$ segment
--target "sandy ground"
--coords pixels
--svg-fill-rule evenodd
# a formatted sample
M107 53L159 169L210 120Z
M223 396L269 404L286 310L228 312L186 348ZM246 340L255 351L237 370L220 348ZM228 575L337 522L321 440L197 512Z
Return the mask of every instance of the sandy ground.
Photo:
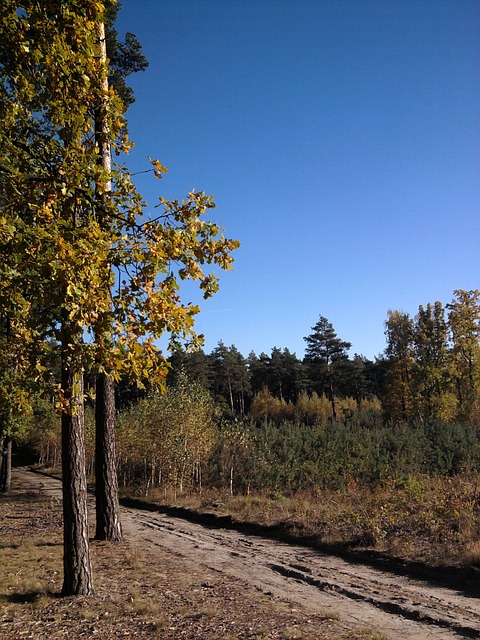
M321 613L327 610L338 612L341 619L351 626L365 625L377 630L390 639L421 640L439 640L457 638L480 638L480 600L467 591L450 589L422 579L414 579L392 572L357 563L352 563L311 548L246 534L235 530L202 525L160 513L122 507L122 522L125 535L154 554L156 549L163 554L166 550L200 564L220 575L230 576L254 587L262 594L300 605L305 612ZM19 485L41 487L42 491L56 498L61 499L61 483L57 479L31 472L25 469L15 469L13 482Z

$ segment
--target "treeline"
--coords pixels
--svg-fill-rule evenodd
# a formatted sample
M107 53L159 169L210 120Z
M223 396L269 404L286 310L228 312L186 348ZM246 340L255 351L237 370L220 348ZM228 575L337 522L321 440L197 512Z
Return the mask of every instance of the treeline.
M174 384L180 372L185 373L190 380L197 382L207 389L227 413L234 414L248 414L251 410L258 411L259 402L254 399L259 395L269 402L273 412L276 412L274 399L285 405L294 406L302 396L315 394L329 398L329 377L335 381L335 396L346 398L350 397L359 402L363 399L378 396L380 388L376 377L378 373L374 363L356 354L352 360L346 357L334 362L329 371L322 371L323 365L322 361L311 362L306 358L300 359L287 348L282 349L274 347L270 354L262 353L257 356L253 351L245 358L234 345L228 347L221 341L209 355L202 350L191 353L177 350L169 359L171 368L168 379L170 384Z
M179 492L201 489L207 487L229 492L271 491L285 493L301 490L315 491L343 488L355 484L372 488L392 481L405 482L416 476L447 476L480 470L480 429L471 425L437 419L387 422L379 409L365 407L341 421L320 418L310 424L298 418L284 419L241 417L226 419L203 386L181 377L164 395L153 393L137 401L119 415L117 430L118 475L120 486L147 495L154 488L169 488ZM43 464L59 464L61 445L58 418L50 407L44 403L37 407L37 421L24 431L24 442L36 448ZM86 407L86 460L88 476L93 477L95 461L95 430L93 409Z
M191 380L200 383L231 415L252 413L255 418L261 415L276 419L291 418L301 419L302 412L307 422L317 419L320 403L324 405L320 413L336 420L342 419L367 403L379 403L387 420L399 421L439 419L477 424L480 418L479 401L480 369L480 291L456 290L452 302L444 306L440 301L420 307L414 318L402 311L389 311L385 326L387 342L386 351L372 361L361 355L347 356L351 344L340 339L329 321L321 316L306 339L305 358L300 359L287 348L273 348L270 354L252 352L245 358L234 345L228 347L221 342L209 355L202 350L191 353L176 351L170 358L169 383L173 384L181 371ZM129 397L127 392L122 399L127 402Z
M209 486L232 492L256 490L288 491L344 487L353 482L370 485L422 475L448 475L479 470L480 434L478 411L480 384L479 291L459 291L445 308L439 303L420 308L414 319L399 311L389 312L386 324L387 346L384 354L373 362L356 355L350 359L346 353L350 345L337 337L332 325L322 316L308 337L305 357L302 361L287 349L273 349L270 355L243 357L237 349L220 344L211 353L175 351L170 360L169 384L165 394L119 385L120 410L117 422L117 472L122 487L136 485L145 493L156 487L169 487L181 491ZM24 442L36 448L44 464L57 464L60 456L60 428L51 403L39 398L35 410L35 419L24 431ZM86 409L86 470L93 476L95 463L94 402L89 399Z

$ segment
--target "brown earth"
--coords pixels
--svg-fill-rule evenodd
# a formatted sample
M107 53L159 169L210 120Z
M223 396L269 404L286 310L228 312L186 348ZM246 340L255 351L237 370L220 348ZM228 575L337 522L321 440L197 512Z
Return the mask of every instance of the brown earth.
M12 496L0 499L0 552L3 566L0 594L0 638L127 638L244 639L251 638L274 639L332 640L396 638L415 639L480 638L480 617L479 592L447 580L441 584L431 575L413 577L399 567L360 563L352 558L330 555L321 550L256 535L221 522L194 522L163 513L123 507L122 514L126 542L117 545L95 542L91 544L96 595L88 598L59 598L62 570L61 519L61 494L59 480L22 470L14 470Z

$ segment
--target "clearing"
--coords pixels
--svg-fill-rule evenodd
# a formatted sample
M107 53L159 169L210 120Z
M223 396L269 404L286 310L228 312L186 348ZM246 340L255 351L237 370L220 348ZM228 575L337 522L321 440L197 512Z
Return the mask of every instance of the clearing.
M77 637L118 638L148 638L229 639L270 638L313 640L317 638L431 640L459 638L480 638L480 588L449 585L448 574L441 583L428 575L412 576L407 567L401 568L393 563L382 566L374 562L363 564L351 557L342 558L311 547L259 536L237 528L189 521L172 515L172 510L152 511L122 506L122 522L126 539L125 545L91 543L97 595L90 599L69 599L70 614L64 614L65 600L52 595L61 588L61 564L51 577L42 606L38 606L40 587L19 589L14 583L0 593L0 604L5 604L0 621L0 636L7 638L55 638L72 637L72 620ZM14 469L12 502L6 502L0 515L1 553L18 553L30 534L34 537L35 505L31 504L28 519L22 518L21 505L29 504L26 498L40 496L48 506L44 519L56 513L57 543L43 542L45 551L56 543L56 563L61 555L60 519L61 484L58 479L23 469ZM16 544L4 544L5 533L15 534L15 525L25 529L16 533ZM130 605L119 615L118 606L126 600ZM124 573L125 563L130 563L129 572ZM144 608L139 618L140 602ZM15 494L19 509L15 511ZM121 583L115 588L115 578Z

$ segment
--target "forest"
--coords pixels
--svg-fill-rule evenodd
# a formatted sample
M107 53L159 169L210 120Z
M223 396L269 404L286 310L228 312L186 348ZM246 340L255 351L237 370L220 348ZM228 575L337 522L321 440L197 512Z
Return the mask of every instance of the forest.
M349 358L350 343L340 339L331 323L322 315L305 338L306 348L302 361L287 349L272 348L270 355L250 353L246 358L234 347L220 343L212 352L175 350L168 359L167 389L164 393L149 387L147 379L141 386L120 381L116 389L118 475L123 488L136 486L146 493L156 487L170 487L180 492L216 488L234 494L266 489L281 492L346 487L352 480L366 487L412 477L450 476L479 470L480 291L456 290L450 303L421 305L414 319L400 311L390 311L385 323L386 349L374 362L356 354ZM60 459L60 432L51 397L36 397L33 420L29 418L22 430L21 442L37 450L41 464L56 466ZM86 399L86 432L87 470L93 478L95 465L94 446L95 434L94 401ZM85 386L94 394L95 380L86 376Z
M189 505L201 511L219 503L238 519L279 526L316 539L383 549L398 556L437 564L439 557L463 564L477 564L480 560L478 541L480 521L480 439L479 416L480 365L480 291L455 290L451 302L422 305L413 319L401 311L389 311L385 324L386 350L372 362L359 355L348 356L349 343L340 339L329 321L321 316L306 337L305 357L300 359L286 348L245 357L234 347L221 343L212 351L176 349L169 357L166 387L160 391L145 379L137 385L121 379L116 386L116 474L120 495L171 505ZM33 451L42 468L58 470L61 460L61 424L51 396L40 393L32 400L32 413L18 422L17 443L21 450ZM88 481L95 483L96 452L95 376L85 375L85 460Z
M461 478L469 482L464 498L475 518L478 512L480 349L480 290L455 290L451 302L421 305L414 318L399 310L389 312L385 325L387 348L375 361L349 354L352 345L337 336L333 324L321 314L307 337L303 360L285 348L246 357L235 348L221 343L207 355L194 325L200 308L180 296L183 281L193 281L206 299L218 291L217 271L230 270L239 241L227 237L208 216L215 207L214 198L199 190L170 201L160 195L152 212L147 207L124 160L131 146L125 112L135 99L124 78L148 65L133 33L120 42L114 26L119 4L94 0L72 0L68 3L5 0L0 11L0 386L1 487L10 490L12 449L18 460L32 450L41 465L61 473L63 485L64 596L94 594L87 514L87 482L95 482L96 540L122 541L119 492L147 496L157 492L204 495L207 490L240 497L257 492L284 498L302 490L314 498L324 491L411 486L426 479ZM144 172L156 181L168 170L150 157ZM170 352L161 354L157 340L168 334Z

